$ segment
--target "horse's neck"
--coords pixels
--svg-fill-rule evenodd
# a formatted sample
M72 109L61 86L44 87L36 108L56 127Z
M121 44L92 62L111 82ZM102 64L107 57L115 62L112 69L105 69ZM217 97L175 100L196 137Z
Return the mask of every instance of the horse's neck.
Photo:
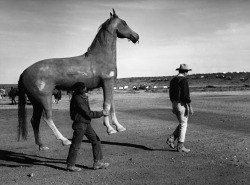
M107 30L100 30L96 36L94 40L88 50L88 54L93 54L91 55L99 56L107 58L110 58L110 61L116 63L116 43L117 37L112 34L113 33Z

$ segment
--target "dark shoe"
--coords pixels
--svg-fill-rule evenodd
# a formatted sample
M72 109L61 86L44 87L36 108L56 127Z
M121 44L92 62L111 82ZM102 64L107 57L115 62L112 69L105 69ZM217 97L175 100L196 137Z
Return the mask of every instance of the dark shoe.
M186 153L190 152L190 149L185 148L183 144L182 145L178 145L177 147L177 151L180 152L186 152Z
M93 168L94 170L106 168L109 166L109 163L102 162L100 161L96 161L95 163L94 161Z
M170 148L174 149L175 147L174 142L174 138L173 137L169 137L166 142L170 147Z
M81 170L82 169L75 166L67 166L67 171L76 172L80 172Z

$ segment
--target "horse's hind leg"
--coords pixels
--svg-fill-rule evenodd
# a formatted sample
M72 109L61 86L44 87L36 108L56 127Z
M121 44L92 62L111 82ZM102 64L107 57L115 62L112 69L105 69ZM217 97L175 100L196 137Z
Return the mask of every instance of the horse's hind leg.
M114 101L112 99L111 110L110 111L112 123L113 124L116 126L116 130L119 132L125 131L127 129L124 127L118 122L115 111Z
M52 97L47 96L44 100L43 102L44 110L44 118L43 118L44 120L48 125L51 129L58 140L61 140L63 145L70 145L71 143L70 141L61 134L55 125L53 120L52 117Z
M35 143L39 146L39 150L45 150L49 149L48 147L44 146L41 140L41 138L39 130L40 122L42 114L43 109L42 108L40 105L36 104L34 104L33 107L33 114L31 119L31 123L33 128L35 139Z

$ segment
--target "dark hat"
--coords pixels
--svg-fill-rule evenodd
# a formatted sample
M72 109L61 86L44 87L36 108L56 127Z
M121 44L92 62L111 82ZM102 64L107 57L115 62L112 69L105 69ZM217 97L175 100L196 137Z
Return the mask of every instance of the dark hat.
M189 69L187 64L180 64L180 67L175 70L178 70L181 71L179 70L184 71L192 71L192 69Z
M78 91L84 89L85 89L86 86L85 85L83 82L78 82L74 84L72 88L74 91Z

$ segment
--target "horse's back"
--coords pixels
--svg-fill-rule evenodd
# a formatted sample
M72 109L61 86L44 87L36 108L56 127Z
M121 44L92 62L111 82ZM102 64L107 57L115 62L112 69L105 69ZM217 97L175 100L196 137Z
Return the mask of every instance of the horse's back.
M31 86L41 91L41 90L45 89L52 92L55 86L60 87L63 89L68 89L75 83L79 81L86 83L86 86L90 88L94 88L100 84L99 66L97 66L96 61L94 61L95 65L94 66L92 61L83 55L81 56L66 58L58 58L42 60L35 63L23 71L23 81L26 86Z

